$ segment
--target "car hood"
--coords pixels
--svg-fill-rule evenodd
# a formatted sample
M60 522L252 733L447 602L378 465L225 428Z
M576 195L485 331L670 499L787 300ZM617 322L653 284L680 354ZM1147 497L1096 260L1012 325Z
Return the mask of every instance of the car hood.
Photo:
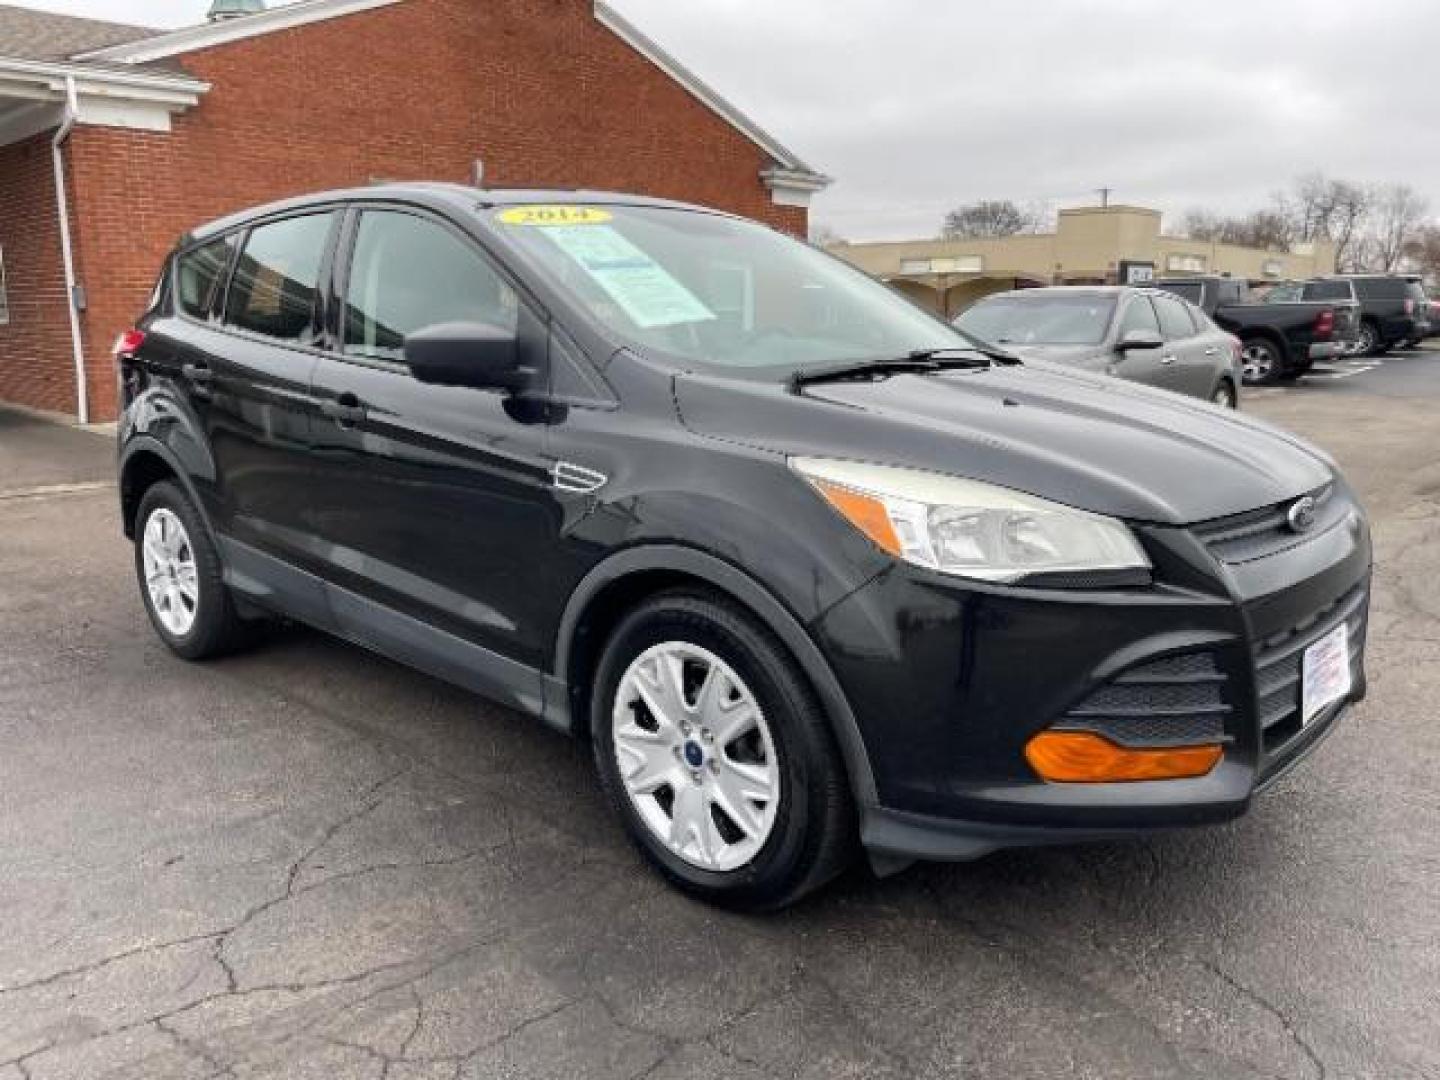
M1333 476L1329 458L1297 437L1256 420L1203 402L1128 382L1042 362L1023 365L817 384L795 391L784 385L692 374L677 376L675 394L682 422L693 432L790 455L826 456L920 468L997 484L1072 506L1134 521L1187 525L1289 500L1323 486Z
M1006 351L1025 360L1038 360L1102 371L1117 358L1102 345L1024 344L1007 344L1000 347Z

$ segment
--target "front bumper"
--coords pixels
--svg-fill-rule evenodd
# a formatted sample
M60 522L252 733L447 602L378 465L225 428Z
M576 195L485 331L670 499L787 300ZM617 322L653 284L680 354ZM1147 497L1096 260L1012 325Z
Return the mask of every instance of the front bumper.
M898 566L836 606L814 625L853 706L876 781L879 804L862 809L861 839L873 855L892 860L973 858L1002 847L1114 838L1230 820L1246 812L1253 796L1311 752L1365 693L1363 651L1369 587L1370 544L1362 521L1346 517L1285 551L1229 564L1186 529L1137 528L1156 566L1156 584L1145 588L1110 591L1002 589ZM1109 723L1124 725L1106 736L1133 746L1183 743L1191 722L1215 725L1203 741L1224 743L1222 760L1203 778L1081 785L1040 780L1024 759L1024 746L1047 728ZM1305 649L1343 620L1351 627L1352 692L1306 724L1301 724L1299 664ZM1198 696L1202 685L1215 688L1216 702ZM1173 682L1154 673L1174 670Z

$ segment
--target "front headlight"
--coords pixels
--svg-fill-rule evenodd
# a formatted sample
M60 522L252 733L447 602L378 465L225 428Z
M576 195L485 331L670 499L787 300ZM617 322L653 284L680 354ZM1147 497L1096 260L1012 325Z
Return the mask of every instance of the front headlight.
M918 470L829 459L793 458L791 464L838 512L885 551L909 562L939 571L987 581L1010 582L1038 573L1149 570L1151 564L1130 530L1121 522L990 484Z

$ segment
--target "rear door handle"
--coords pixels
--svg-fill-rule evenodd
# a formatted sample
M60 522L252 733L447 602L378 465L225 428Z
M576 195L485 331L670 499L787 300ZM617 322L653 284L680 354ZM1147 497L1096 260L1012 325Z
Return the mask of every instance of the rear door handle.
M1211 346L1205 349L1205 355L1210 356L1216 356L1220 354L1220 351L1218 347Z
M1177 358L1174 354L1167 354L1161 356L1161 365L1171 365L1175 363Z
M322 401L320 405L321 412L343 426L349 426L364 421L368 414L366 406L352 393L346 392L335 399Z

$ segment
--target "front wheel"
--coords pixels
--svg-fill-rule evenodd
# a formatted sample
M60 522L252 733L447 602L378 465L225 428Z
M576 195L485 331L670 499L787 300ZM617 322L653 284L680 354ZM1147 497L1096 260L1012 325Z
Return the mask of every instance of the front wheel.
M820 706L794 661L775 638L748 613L714 596L680 591L646 601L621 621L606 647L598 669L592 709L595 760L602 784L637 848L672 884L707 901L743 910L772 910L787 906L841 872L849 858L854 834L853 812L842 763Z
M1283 363L1278 348L1271 342L1262 338L1251 338L1242 344L1242 379L1246 385L1271 385L1280 378L1283 370Z
M1238 397L1232 382L1223 379L1216 388L1211 397L1212 403L1222 408L1233 409L1238 408Z

